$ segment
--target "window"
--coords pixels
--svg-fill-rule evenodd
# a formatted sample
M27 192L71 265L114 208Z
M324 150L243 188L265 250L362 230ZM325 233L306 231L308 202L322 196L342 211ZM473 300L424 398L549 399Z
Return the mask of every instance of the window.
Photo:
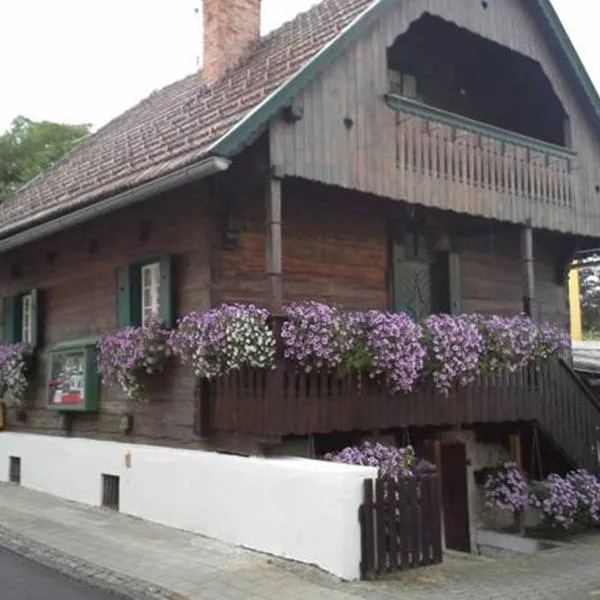
M33 329L32 326L32 294L24 294L21 298L21 341L31 344L32 340Z
M130 325L138 326L145 322L153 314L157 315L166 327L172 327L171 255L161 255L138 260L117 270L117 327L124 327Z
M40 293L37 289L11 296L4 296L2 303L2 341L5 343L25 342L34 347L38 346L40 342L41 325L40 320Z
M425 235L407 233L396 236L392 241L391 255L390 300L392 309L397 312L405 312L415 319L420 320L431 314L460 314L460 295L459 256L454 252L434 250Z
M145 323L150 317L159 315L160 305L160 263L156 262L141 267L141 307L142 323Z
M402 73L402 72L390 69L388 72L388 78L391 93L403 96L409 98L418 99L418 84L416 76L408 73Z

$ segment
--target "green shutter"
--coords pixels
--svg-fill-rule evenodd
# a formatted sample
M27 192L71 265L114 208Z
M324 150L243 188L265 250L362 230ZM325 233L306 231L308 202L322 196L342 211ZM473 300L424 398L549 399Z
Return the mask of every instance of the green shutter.
M18 296L7 296L2 299L2 341L5 343L13 343L18 341L20 336L20 331L18 331L17 311L18 307Z
M132 324L132 305L131 272L131 266L127 266L118 269L116 275L116 321L118 329Z
M436 253L431 264L432 300L432 311L436 313L459 315L462 311L461 306L460 275L460 262L459 255L454 252L442 251Z
M164 326L168 328L173 327L173 296L171 272L171 265L172 261L170 255L167 254L160 257L160 284L159 295L160 317Z
M41 293L37 288L30 291L31 299L31 316L32 346L33 348L37 348L42 344L43 330L43 322L42 297Z
M142 303L141 296L142 292L141 275L141 267L140 263L135 263L128 266L130 288L130 325L140 326L142 322Z

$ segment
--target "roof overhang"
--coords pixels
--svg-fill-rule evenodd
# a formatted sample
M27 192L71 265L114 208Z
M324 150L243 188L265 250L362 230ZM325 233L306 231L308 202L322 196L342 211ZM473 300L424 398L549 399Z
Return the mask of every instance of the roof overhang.
M0 239L0 253L11 249L43 238L72 226L89 221L98 217L147 199L153 196L225 171L229 168L231 161L225 158L211 156L191 165L159 178L118 194L55 218L50 219Z

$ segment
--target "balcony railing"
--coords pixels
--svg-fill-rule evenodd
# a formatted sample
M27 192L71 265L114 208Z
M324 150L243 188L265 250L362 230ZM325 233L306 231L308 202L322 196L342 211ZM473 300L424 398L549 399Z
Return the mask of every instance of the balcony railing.
M572 207L574 195L573 178L576 154L569 149L512 132L423 104L415 100L389 93L386 97L387 104L399 113L397 132L396 157L397 168L416 177L415 186L421 178L459 184L455 192L459 194L462 186L472 189L489 190L512 198L538 202L561 207ZM430 193L435 194L436 190L431 188Z
M303 373L288 361L280 359L276 370L248 369L233 372L201 386L197 433L209 437L213 434L228 433L268 437L395 428L468 425L477 423L536 422L574 464L594 471L598 466L598 449L600 445L600 404L565 362L552 360L533 365L518 371L485 375L469 386L456 390L447 397L437 395L429 385L406 395L390 393L384 383L359 374L343 375L339 373Z

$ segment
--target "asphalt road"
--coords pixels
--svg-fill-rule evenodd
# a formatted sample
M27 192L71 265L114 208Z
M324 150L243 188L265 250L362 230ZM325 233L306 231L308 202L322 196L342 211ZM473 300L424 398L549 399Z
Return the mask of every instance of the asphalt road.
M124 598L74 580L66 576L0 548L0 600L124 600Z

